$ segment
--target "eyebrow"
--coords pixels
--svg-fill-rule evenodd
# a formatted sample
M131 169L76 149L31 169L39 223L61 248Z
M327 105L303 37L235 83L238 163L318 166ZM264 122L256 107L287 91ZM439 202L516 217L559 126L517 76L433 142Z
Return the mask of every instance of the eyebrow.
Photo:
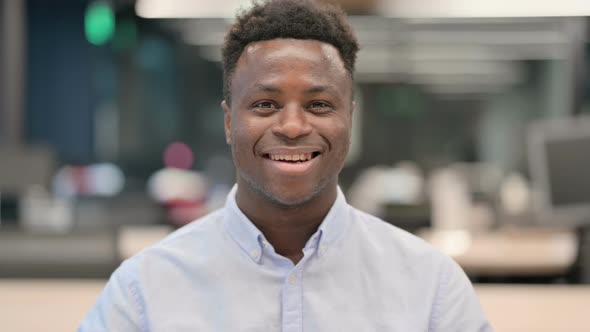
M271 85L264 84L258 83L253 86L254 89L259 91L268 92L281 92L281 88L280 90L278 87Z
M304 91L305 94L313 94L325 92L330 94L334 96L338 96L339 95L337 91L334 87L327 85L317 85L309 88ZM273 85L263 84L259 83L254 85L254 89L259 91L276 93L282 91L281 89Z
M337 91L334 87L327 85L317 85L319 86L314 86L304 91L307 94L313 94L325 92L334 96L338 96L339 95Z

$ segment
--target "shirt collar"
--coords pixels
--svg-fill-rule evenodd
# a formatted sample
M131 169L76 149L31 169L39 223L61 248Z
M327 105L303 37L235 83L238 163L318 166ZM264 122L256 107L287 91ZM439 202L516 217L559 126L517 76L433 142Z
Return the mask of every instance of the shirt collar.
M225 204L224 223L225 228L232 238L250 258L257 263L261 262L263 248L266 242L264 236L260 231L244 214L237 205L235 197L237 190L237 183L229 193ZM344 232L350 223L349 208L343 193L339 187L337 189L337 198L322 222L318 230L308 241L305 247L306 249L316 247L316 251L319 256L323 255L329 248Z

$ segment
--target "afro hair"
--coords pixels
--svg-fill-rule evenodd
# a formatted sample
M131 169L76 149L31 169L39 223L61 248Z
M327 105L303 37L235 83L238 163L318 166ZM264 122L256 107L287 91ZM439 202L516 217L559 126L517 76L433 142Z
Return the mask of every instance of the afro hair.
M342 9L336 6L311 0L268 0L261 2L255 2L251 8L239 14L226 36L222 50L224 93L225 102L230 102L230 80L236 68L237 62L246 46L253 42L283 38L310 40L316 40L333 45L339 52L348 72L353 75L356 56L359 49L358 43Z

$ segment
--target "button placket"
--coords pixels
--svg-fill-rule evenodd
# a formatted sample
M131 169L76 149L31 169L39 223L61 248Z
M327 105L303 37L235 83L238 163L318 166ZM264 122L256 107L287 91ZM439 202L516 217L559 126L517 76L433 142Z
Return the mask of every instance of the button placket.
M296 267L287 274L282 291L282 332L301 332L303 328L302 324L303 320L302 295L302 272L308 256L305 256Z

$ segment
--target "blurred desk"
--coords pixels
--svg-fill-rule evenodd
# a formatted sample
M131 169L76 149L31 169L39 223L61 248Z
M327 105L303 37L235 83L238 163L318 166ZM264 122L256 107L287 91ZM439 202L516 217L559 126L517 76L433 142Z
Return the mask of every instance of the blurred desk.
M531 286L523 285L514 286L510 285L476 285L476 289L485 312L495 331L500 332L555 332L559 331L576 332L587 332L590 327L590 317L589 313L590 303L590 286L562 286L548 285L544 286L538 285Z
M38 331L75 331L83 318L96 300L105 284L105 280L79 280L75 279L69 280L32 280L0 279L0 331L9 331L31 332Z
M88 278L107 278L120 262L117 249L117 231L112 229L73 232L62 234L40 233L30 233L15 229L10 231L3 228L0 232L0 277L6 278L33 277L42 278L63 277Z
M22 277L31 278L104 278L109 276L122 260L126 259L167 236L172 230L171 226L161 225L128 225L113 229L101 229L78 231L61 234L28 233L18 230L8 231L4 229L0 232L0 278L18 278Z
M553 332L557 331L580 332L588 331L590 320L588 313L590 306L590 287L586 286L494 285L476 285L476 289L485 312L496 332ZM42 331L75 331L80 322L93 305L105 284L106 280L28 280L0 279L0 330L5 331L33 332Z
M483 233L471 233L459 230L448 230L442 231L426 230L420 231L418 235L439 249L455 259L467 274L492 276L553 275L565 274L572 266L576 260L578 249L578 239L574 231L532 228L505 228L499 230Z
M106 279L0 279L0 331L17 331L21 332L36 331L75 331L80 322L93 305L105 285ZM18 247L28 247L30 241L36 241L32 245L39 246L33 250L19 253L16 257L8 255L8 249L15 251L15 245L9 246L8 241L3 243L7 249L6 256L16 263L31 269L63 269L66 264L76 270L73 275L80 275L80 269L88 269L89 263L82 260L92 258L89 252L98 251L95 255L99 261L105 256L109 257L116 256L120 257L104 272L109 275L121 259L126 259L163 238L171 232L172 228L168 226L135 226L122 227L104 244L101 235L105 232L92 232L81 237L77 233L78 242L77 246L71 246L71 241L59 246L38 244L39 236L20 234L21 237L16 237L12 234L2 233L5 238L14 241L26 241ZM55 257L45 265L39 266L40 258ZM62 236L55 235L56 239L48 236L52 241L63 241ZM104 247L108 254L101 253L99 249ZM57 268L55 260L62 261ZM22 259L25 252L29 259Z

